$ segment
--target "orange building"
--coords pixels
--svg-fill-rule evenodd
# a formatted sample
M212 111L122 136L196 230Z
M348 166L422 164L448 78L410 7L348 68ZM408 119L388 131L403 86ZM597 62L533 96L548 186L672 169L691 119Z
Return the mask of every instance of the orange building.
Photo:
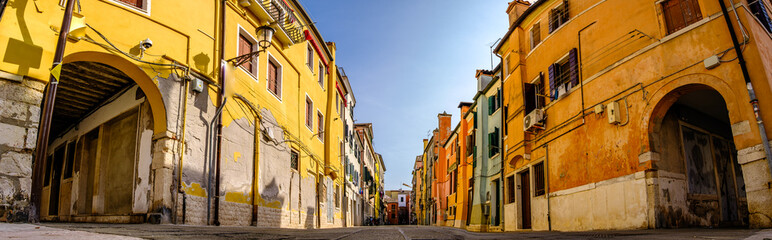
M531 5L520 0L509 3L510 29L494 52L502 57L504 68L503 88L506 111L504 229L508 231L522 229L571 231L606 229L742 226L772 227L772 193L769 189L770 175L767 135L772 133L768 127L765 132L757 122L772 120L772 53L772 26L769 22L769 11L759 6L771 6L768 0L752 1L707 0L621 1L540 0ZM755 90L755 96L748 91L749 87Z

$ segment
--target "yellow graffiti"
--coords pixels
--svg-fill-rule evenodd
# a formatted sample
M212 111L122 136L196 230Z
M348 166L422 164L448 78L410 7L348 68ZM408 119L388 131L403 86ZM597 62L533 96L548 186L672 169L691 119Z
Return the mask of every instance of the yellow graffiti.
M238 160L241 156L241 153L239 152L234 152L234 162L238 162Z
M185 193L192 196L203 197L207 197L207 193L206 192L201 186L199 183L193 183L188 186L187 184L183 183L185 185L184 189Z

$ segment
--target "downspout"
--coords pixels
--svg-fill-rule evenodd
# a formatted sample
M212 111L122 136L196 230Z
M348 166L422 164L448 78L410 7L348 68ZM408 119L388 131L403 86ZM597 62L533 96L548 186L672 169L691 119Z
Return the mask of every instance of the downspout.
M49 78L49 83L46 89L42 103L42 112L39 123L38 136L36 143L36 148L34 162L34 167L31 196L31 206L28 219L29 222L39 222L40 214L39 210L41 205L43 177L44 173L43 169L47 151L51 124L54 107L55 99L59 81L58 80L59 76L54 76L52 73ZM56 67L62 63L64 53L70 29L72 16L74 5L76 0L67 0L67 4L65 10L57 42L52 68ZM7 0L0 0L3 4L0 7L0 17L7 4Z
M584 125L585 121L585 100L583 88L584 88L582 65L581 56L581 33L588 28L596 23L597 22L592 22L584 27L580 30L578 31L577 36L578 42L577 55L577 59L578 67L577 65L578 76L580 81L581 105L581 110L582 122Z
M751 81L741 47L740 43L739 43L725 4L723 0L718 0L733 43L734 49L737 54L738 64L740 65L744 80L746 84L751 103L757 122L760 135L762 139L762 145L764 149L770 173L772 174L772 151L770 148L769 142L763 122L759 105L759 101L756 96L753 85Z
M544 174L545 180L545 191L547 202L547 215L548 227L548 231L552 231L551 216L550 196L549 187L549 164L548 166L549 158L549 149L547 144L545 142L545 151L544 170L547 172Z
M225 94L226 85L225 80L225 70L226 64L224 51L225 47L225 36L226 18L225 16L226 0L221 0L220 13L220 49L220 72L218 77L221 85L220 90L218 94L217 101L221 104L220 108L220 112L216 117L217 121L216 150L216 160L215 193L217 196L214 203L214 225L220 225L219 219L220 187L220 164L222 155L221 151L222 143L222 117L221 113L226 103Z
M207 225L209 225L211 209L211 204L213 192L212 189L212 173L214 165L215 156L216 152L212 149L216 143L217 139L213 136L216 129L212 126L221 114L227 101L227 99L223 99L223 104L217 108L215 115L208 125L208 135L210 139L208 139L209 144L209 153L208 151L209 165L207 183Z
M504 143L502 135L503 135L507 132L503 130L506 124L507 113L509 111L504 111L503 106L503 100L502 100L501 123L502 127L502 131L504 134L500 134L499 139L500 163L499 192L498 204L499 210L499 225L502 229L504 228L503 224L505 221L504 206L503 208L504 203L503 199L505 194L504 193L504 169L505 171L504 162L505 156L507 152L503 147ZM504 89L504 66L501 66L502 72L500 73L501 89L501 99L505 96ZM503 58L498 53L494 53L496 57L498 57L501 63L503 63Z
M260 124L261 118L259 110L259 107L256 107L242 95L236 94L235 98L245 103L254 114L254 141L253 164L254 164L252 174L253 178L252 181L252 190L250 196L252 200L251 226L257 226L258 208L256 197L256 193L259 190L258 185L259 151L260 143Z
M179 149L180 153L178 164L178 179L177 183L178 185L178 189L177 193L183 195L182 210L182 224L185 224L186 216L186 194L182 180L183 169L183 165L185 149L185 131L186 121L187 107L188 93L189 79L183 78L184 83L183 84L184 98L183 102L182 125L181 136L179 145ZM175 214L175 223L177 223L176 219L177 214ZM175 206L175 213L177 208ZM174 202L177 203L177 201Z

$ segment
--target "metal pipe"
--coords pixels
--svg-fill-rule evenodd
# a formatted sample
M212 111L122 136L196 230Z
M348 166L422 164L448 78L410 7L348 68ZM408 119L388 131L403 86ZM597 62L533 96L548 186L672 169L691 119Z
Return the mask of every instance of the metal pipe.
M770 148L769 142L763 122L759 105L759 101L756 96L750 77L740 44L737 39L737 37L725 4L723 0L718 0L733 43L734 49L737 55L739 65L740 65L744 80L746 84L754 114L758 125L759 133L762 139L762 145L764 149L770 173L772 174L772 151Z
M42 103L42 110L35 153L32 190L31 195L31 206L28 221L33 222L39 222L40 215L39 210L42 198L43 170L44 162L46 157L52 118L54 108L55 98L59 82L58 77L51 74L49 78L49 83L46 89ZM56 67L62 63L67 40L69 33L74 5L76 0L67 0L66 6L57 42L52 68ZM6 2L3 2L3 6L0 9L4 9Z
M597 22L592 22L578 31L577 36L578 41L577 56L578 69L577 69L579 76L580 83L581 103L581 109L582 121L584 124L585 120L585 100L583 88L584 85L583 78L582 64L581 57L581 32L585 30L596 23Z
M212 179L214 161L212 161L216 159L214 148L217 140L214 136L215 129L213 126L215 121L219 119L224 108L227 98L223 100L223 104L217 108L215 115L209 124L208 134L209 138L208 140L209 144L209 151L208 155L209 161L208 177L207 184L207 225L209 225L211 209L211 201L213 193L211 185Z
M223 108L226 102L225 93L226 86L225 81L225 68L227 64L224 53L225 45L225 37L226 17L225 17L227 0L221 0L220 13L220 49L220 69L218 78L219 78L221 87L218 96L218 102L222 105L219 107ZM214 225L220 225L219 218L219 205L220 201L219 194L220 190L220 162L222 155L221 149L222 145L222 115L218 113L217 119L218 119L216 140L217 138L216 155L216 170L215 192L218 196L215 200L214 207Z
M254 128L254 141L253 162L254 166L253 167L252 192L251 190L252 208L251 225L257 226L258 208L256 200L256 193L258 190L258 167L259 161L260 125L261 117L259 111L259 107L256 107L244 97L240 94L236 94L235 99L239 100L245 103L249 108L253 114L255 123Z
M184 225L186 215L185 206L185 190L183 187L182 177L183 171L183 165L185 149L185 136L187 108L188 91L189 81L187 78L183 78L183 88L184 94L182 114L181 137L179 140L179 150L178 173L178 189L177 194L183 194L183 206L182 219ZM175 223L177 214L175 214ZM175 213L177 208L175 206ZM175 201L176 206L177 201Z
M545 184L545 191L547 203L547 215L548 227L548 231L552 231L551 218L550 194L549 191L549 164L548 166L549 158L549 149L547 144L545 144L545 159L543 164L545 173L544 172Z

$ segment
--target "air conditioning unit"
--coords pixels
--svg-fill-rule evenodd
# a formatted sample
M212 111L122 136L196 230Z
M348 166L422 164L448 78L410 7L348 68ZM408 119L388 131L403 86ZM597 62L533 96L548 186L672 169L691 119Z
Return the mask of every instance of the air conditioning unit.
M542 123L544 119L544 110L542 109L535 109L527 115L525 116L524 121L524 131L528 131L535 127L540 126L542 126Z

